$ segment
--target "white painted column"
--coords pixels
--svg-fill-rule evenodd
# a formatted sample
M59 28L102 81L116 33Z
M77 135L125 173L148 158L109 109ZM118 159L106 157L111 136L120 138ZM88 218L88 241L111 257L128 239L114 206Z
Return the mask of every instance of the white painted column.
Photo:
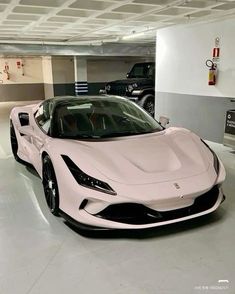
M54 97L54 92L53 79L52 62L52 57L50 56L46 56L42 57L42 68L44 85L45 99L51 98Z
M77 96L82 95L86 95L88 92L87 72L87 59L75 56L74 57L74 67L75 85L75 95Z

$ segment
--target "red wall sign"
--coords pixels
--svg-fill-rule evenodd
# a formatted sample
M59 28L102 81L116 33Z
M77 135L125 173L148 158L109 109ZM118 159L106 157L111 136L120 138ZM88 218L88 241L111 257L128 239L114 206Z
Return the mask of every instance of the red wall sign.
M213 57L219 57L220 53L220 48L213 48Z

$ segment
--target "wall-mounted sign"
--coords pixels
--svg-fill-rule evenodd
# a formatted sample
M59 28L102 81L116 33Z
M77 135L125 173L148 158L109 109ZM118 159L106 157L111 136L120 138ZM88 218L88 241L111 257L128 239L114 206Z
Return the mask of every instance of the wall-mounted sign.
M15 63L17 64L17 68L20 69L21 67L21 63L22 62L18 61Z
M212 61L215 63L219 63L220 59L220 38L218 37L215 38L215 43L214 47L212 51Z
M213 57L219 57L220 53L220 48L216 47L214 48L213 49Z
M226 118L225 133L226 133L230 134L235 135L235 110L230 110L229 111L228 110L226 114Z
M212 57L213 57L212 60L214 63L218 63L220 60L220 48L219 47L215 47L213 48Z

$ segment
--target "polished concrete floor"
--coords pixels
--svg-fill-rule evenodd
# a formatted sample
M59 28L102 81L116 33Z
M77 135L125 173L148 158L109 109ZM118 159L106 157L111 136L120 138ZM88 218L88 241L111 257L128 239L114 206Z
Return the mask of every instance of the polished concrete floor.
M15 103L0 103L0 294L66 294L84 293L89 294L167 294L216 293L235 293L235 152L218 144L211 144L212 148L218 153L225 165L227 172L227 178L224 184L224 191L227 199L216 213L202 218L157 229L143 232L130 232L88 235L77 231L66 225L62 219L52 216L47 209L40 179L35 175L33 171L15 162L10 151L9 136L9 110Z

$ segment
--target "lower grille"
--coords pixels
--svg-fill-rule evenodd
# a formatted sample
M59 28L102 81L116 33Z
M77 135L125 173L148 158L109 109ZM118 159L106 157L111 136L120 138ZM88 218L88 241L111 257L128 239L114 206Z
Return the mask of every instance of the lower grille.
M103 210L94 216L104 219L121 223L141 225L142 224L148 224L167 221L180 218L185 217L205 211L213 207L218 199L219 194L219 190L218 186L214 186L211 190L204 194L196 198L193 205L183 208L174 210L166 211L157 211L149 208L141 204L131 203L124 203L111 205L107 207Z

